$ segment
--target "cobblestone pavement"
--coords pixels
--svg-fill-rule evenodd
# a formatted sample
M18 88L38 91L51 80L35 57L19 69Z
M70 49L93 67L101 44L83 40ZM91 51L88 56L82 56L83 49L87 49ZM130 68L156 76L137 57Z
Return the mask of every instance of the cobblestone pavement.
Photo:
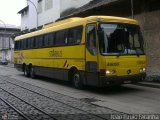
M30 119L38 120L42 120L47 119L45 120L53 119L78 120L98 120L109 119L109 115L114 114L124 114L117 111L107 108L101 107L81 101L80 100L51 91L26 83L17 80L9 77L7 76L0 76L0 98L2 98L12 105L13 106L20 111ZM2 108L1 114L3 112L11 113L3 109L4 104ZM3 102L0 103L3 104Z
M16 120L17 119L22 120L25 118L19 114L19 113L6 103L5 103L3 99L0 98L0 116L7 116L8 119L12 119L11 118Z

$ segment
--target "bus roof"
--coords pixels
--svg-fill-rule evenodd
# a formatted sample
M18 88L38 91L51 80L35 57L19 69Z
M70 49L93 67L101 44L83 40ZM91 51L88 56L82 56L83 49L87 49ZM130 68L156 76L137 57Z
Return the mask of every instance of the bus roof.
M100 21L98 22L110 22L125 23L139 25L138 21L137 21L133 19L119 17L109 16L92 16L83 18L78 17L70 18L63 20L53 23L46 25L40 30L29 33L22 35L19 36L15 38L16 41L19 40L32 37L35 36L41 35L47 33L52 32L57 30L61 30L62 28L65 29L71 27L73 27L86 24L89 23L96 22Z

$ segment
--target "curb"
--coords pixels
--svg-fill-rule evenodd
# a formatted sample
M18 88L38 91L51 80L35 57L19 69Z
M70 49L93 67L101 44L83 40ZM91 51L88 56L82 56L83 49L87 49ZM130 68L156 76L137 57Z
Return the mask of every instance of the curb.
M160 82L149 82L145 81L147 82L140 82L133 85L136 85L146 87L156 88L160 89Z

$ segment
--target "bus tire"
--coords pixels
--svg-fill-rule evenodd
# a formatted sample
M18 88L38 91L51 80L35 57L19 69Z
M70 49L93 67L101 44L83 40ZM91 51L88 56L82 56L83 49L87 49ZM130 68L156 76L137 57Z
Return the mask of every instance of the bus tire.
M30 69L30 75L32 79L35 79L36 77L35 70L33 66L31 66Z
M74 73L72 75L72 80L73 86L77 89L82 89L82 86L83 88L80 72L79 74L78 70L74 71Z
M29 77L30 76L29 71L29 69L27 65L25 66L24 67L24 76Z

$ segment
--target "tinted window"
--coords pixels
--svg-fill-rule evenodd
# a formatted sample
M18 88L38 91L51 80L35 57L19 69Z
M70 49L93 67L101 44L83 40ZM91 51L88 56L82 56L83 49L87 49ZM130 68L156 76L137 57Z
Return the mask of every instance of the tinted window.
M63 45L68 43L68 30L63 30L56 32L56 39L55 44L58 45Z
M38 48L39 44L39 40L38 37L39 36L35 37L35 44L36 44L35 48Z
M28 43L28 49L32 48L31 47L31 42L32 38L28 38L30 39L27 39Z
M39 47L44 47L44 41L43 36L39 36L38 39L39 37Z
M36 42L36 48L39 48L44 46L43 36L38 36L35 38Z
M24 49L27 49L28 47L28 43L27 39L22 40L24 41Z
M17 41L17 50L20 50L20 41Z
M22 48L22 41L23 40L19 41L19 50L23 49Z
M54 33L50 33L48 39L49 39L48 44L49 46L53 46L54 44Z
M83 26L80 26L76 27L64 30L58 31L54 33L49 33L47 34L34 37L25 39L20 41L16 41L15 44L15 50L25 49L29 49L45 47L50 47L56 45L61 45L72 44L76 44L80 43L80 42L82 38L82 36Z
M22 43L21 49L25 49L25 40L22 40L21 39Z
M29 38L27 38L26 41L26 49L28 49L28 48L29 44L28 46L29 42Z
M49 34L45 34L47 35L44 35L44 47L48 47L49 41Z
M101 38L102 36L100 47L100 52L104 55L124 54L129 54L133 55L140 54L144 54L143 45L143 38L141 37L140 30L139 26L126 24L114 23L116 24L101 24Z
M69 31L68 43L71 44L75 44L80 43L80 42L82 38L82 33L83 27L81 26L79 27L71 28Z
M35 38L34 37L30 39L30 48L35 48Z
M18 50L18 41L15 41L15 50Z

